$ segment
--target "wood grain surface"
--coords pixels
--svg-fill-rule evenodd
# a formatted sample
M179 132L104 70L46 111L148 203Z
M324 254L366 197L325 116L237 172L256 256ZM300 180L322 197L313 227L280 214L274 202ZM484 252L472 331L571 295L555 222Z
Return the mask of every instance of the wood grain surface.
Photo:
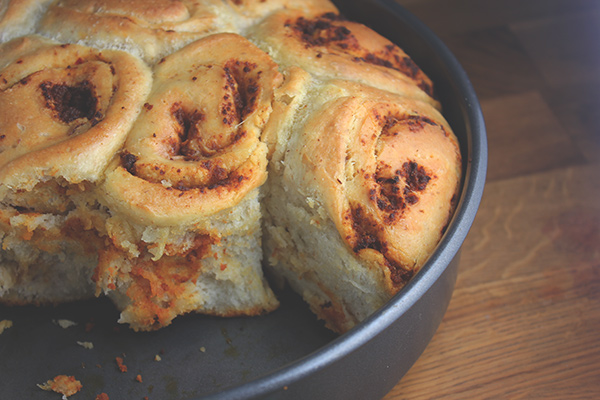
M456 289L444 320L426 351L400 383L389 393L386 399L600 399L600 0L396 0L428 25L448 46L468 73L480 99L488 131L489 149L488 179L480 210L464 245Z

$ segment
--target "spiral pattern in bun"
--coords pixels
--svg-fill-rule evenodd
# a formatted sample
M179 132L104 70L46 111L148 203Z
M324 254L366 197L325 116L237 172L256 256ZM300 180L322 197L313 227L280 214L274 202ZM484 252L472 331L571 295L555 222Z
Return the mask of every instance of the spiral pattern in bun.
M79 45L59 44L34 36L14 40L3 47L0 64L7 65L0 72L0 112L3 126L1 146L5 149L0 155L0 182L10 187L21 187L29 189L45 175L60 176L70 182L95 181L100 177L107 163L123 143L130 127L138 114L150 87L150 70L139 61L126 53L115 51L100 51Z
M266 178L266 146L260 140L261 133L271 111L271 100L274 88L280 84L281 76L275 63L264 53L242 37L232 34L219 34L196 42L164 59L156 68L154 88L120 155L119 166L108 174L105 189L119 208L143 220L150 216L154 224L165 225L188 222L234 205L250 191L263 183Z

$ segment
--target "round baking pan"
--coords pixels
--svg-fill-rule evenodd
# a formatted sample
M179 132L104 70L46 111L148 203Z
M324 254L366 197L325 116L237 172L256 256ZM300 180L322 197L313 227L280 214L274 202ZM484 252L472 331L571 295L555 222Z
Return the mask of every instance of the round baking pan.
M99 299L53 307L0 307L0 319L12 320L13 326L0 334L0 398L55 399L61 396L41 390L37 385L62 374L75 376L84 386L72 399L94 399L99 393L106 393L110 399L296 399L377 399L383 397L403 376L423 352L439 325L450 301L458 270L460 248L475 217L483 191L487 160L485 127L476 95L464 71L450 52L432 32L412 15L392 0L344 0L337 4L348 18L365 23L402 47L433 80L445 115L459 139L464 161L464 178L457 210L442 240L422 270L388 303L365 321L344 335L337 336L325 328L298 296L287 291L279 293L281 308L263 317L222 319L193 314L177 318L171 326L156 332L136 333L116 323L118 313L107 299ZM116 358L121 358L128 371L118 368Z

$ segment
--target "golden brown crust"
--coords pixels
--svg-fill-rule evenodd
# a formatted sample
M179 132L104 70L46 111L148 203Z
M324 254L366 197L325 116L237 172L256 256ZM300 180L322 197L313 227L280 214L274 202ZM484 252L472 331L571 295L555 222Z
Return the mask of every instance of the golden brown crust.
M5 0L0 3L0 43L14 38L20 36L33 33L35 24L48 5L53 0Z
M39 29L41 33L65 42L80 42L102 47L127 49L150 62L155 62L167 53L205 35L221 30L231 30L233 27L221 22L218 13L223 6L221 1L215 0L200 1L186 0L167 1L149 0L118 1L114 0L61 0L52 5L42 20Z
M308 17L297 11L279 11L268 18L251 32L252 38L256 40L281 64L285 66L295 65L302 68L317 77L332 79L337 78L351 80L426 102L439 108L439 102L434 98L432 82L402 49L364 25L346 20L337 14L331 12L312 17Z
M337 9L329 0L226 0L227 4L241 17L250 18L254 23L274 12L282 9L291 10L297 10L306 16L314 16L329 12L333 12L337 13Z
M237 204L249 192L266 181L266 146L259 140L262 130L270 114L273 90L282 81L276 64L264 53L242 37L234 34L218 34L198 41L164 59L155 69L155 85L136 124L133 128L119 159L113 162L113 169L108 172L103 190L110 205L134 218L160 225L176 225L193 221Z
M1 129L0 184L9 187L31 189L38 181L51 177L61 177L70 182L95 181L99 179L106 165L123 142L149 90L151 81L149 69L131 55L116 51L100 51L77 45L62 45L34 36L16 39L2 47L0 62L4 67L0 72L0 119Z

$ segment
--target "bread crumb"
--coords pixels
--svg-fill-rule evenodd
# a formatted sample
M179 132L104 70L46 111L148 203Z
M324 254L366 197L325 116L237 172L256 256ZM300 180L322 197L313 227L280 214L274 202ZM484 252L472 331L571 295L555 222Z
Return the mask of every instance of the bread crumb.
M93 349L94 347L93 343L91 342L87 342L77 341L77 344L87 349Z
M65 398L75 394L81 390L82 386L81 382L77 380L72 376L58 375L53 380L49 380L45 383L36 385L40 388L47 391L53 391L62 394L64 399Z
M60 319L58 320L53 320L53 324L54 323L60 326L61 328L66 329L70 327L78 325L77 324L77 323L73 321L65 319Z
M161 361L162 359L158 354L156 356L155 354L154 360L157 361Z
M109 396L105 393L101 393L96 396L95 400L109 400Z
M142 378L140 374L138 374L137 376L136 374L135 380L138 382L142 383Z
M201 348L200 346L200 351L204 353L206 352L206 350L204 346L202 346Z
M4 331L5 330L12 327L13 326L13 322L10 320L4 320L0 321L0 333L1 335Z
M115 359L118 367L120 371L124 373L127 372L127 367L123 362L123 358L121 357L116 357Z

